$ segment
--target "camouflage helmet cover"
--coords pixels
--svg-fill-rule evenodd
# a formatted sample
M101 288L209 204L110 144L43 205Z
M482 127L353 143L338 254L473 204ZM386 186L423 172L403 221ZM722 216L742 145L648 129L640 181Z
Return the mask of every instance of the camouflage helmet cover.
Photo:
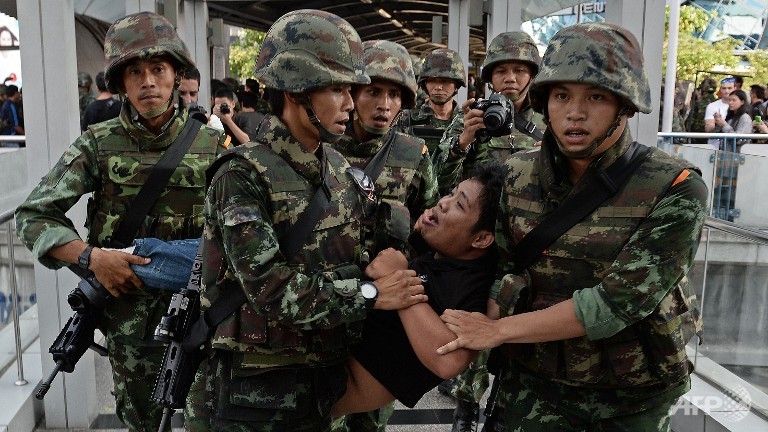
M185 70L194 68L195 65L187 48L178 35L172 24L164 17L150 12L140 12L119 19L111 25L106 35L104 47L105 59L105 79L108 89L113 93L119 93L118 84L122 79L115 74L119 73L124 63L135 58L145 59L158 55L169 55L178 63L176 73L180 74Z
M539 66L541 59L537 46L529 34L522 31L500 33L491 42L488 47L486 57L482 66L482 79L486 82L491 82L492 71L497 63L509 61L517 61L524 62L530 65L532 69L532 77L538 73Z
M421 73L421 72L423 65L423 60L419 56L414 54L410 54L410 56L414 72L414 74L417 78Z
M392 82L399 85L403 88L402 104L404 108L412 108L415 103L417 85L410 57L406 49L401 45L394 42L383 40L363 42L363 52L365 65L367 74L371 79L377 78Z
M78 72L77 77L78 87L86 87L90 88L93 82L92 78L89 73L83 72Z
M274 22L264 38L255 66L255 77L268 88L291 92L302 92L340 84L370 84L370 78L366 75L361 40L354 28L346 21L336 15L324 11L304 9L287 13Z
M422 84L428 78L447 78L456 80L459 84L457 87L466 86L466 75L464 63L458 52L448 49L441 48L432 51L425 57L421 73L419 76L418 84Z
M632 109L648 114L652 111L650 89L645 70L641 49L635 37L626 29L616 25L601 23L573 25L560 30L551 40L542 60L540 71L535 78L530 91L533 109L542 113L547 100L550 84L557 82L572 82L592 84L610 91L620 96L632 105Z
M717 83L714 78L707 76L707 77L703 79L699 86L700 89L705 92L712 93L716 91L717 89Z

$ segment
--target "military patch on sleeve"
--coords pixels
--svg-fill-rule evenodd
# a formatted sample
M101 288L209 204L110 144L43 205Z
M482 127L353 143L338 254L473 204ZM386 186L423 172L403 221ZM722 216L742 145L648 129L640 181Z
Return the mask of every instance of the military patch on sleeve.
M222 147L227 148L229 148L231 140L230 136L226 135L225 138L224 143L223 141Z
M690 174L690 170L686 169L685 168L678 176L674 181L672 185L673 186L683 182Z

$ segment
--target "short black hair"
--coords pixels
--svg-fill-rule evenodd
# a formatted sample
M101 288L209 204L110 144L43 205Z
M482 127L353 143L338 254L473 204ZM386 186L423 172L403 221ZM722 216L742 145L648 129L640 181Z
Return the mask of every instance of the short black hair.
M182 79L195 80L200 84L201 78L200 71L196 68L186 69L182 74Z
M226 98L234 102L236 101L235 94L232 90L227 87L222 87L215 91L214 98Z
M754 84L750 86L750 89L755 95L758 99L765 100L765 88L762 86L758 84Z
M267 89L267 96L272 115L281 116L283 113L285 105L284 92L277 90Z
M252 93L248 92L241 92L239 96L239 101L240 99L241 105L245 108L251 108L256 109L258 102L258 96Z
M17 86L15 85L7 85L5 90L5 94L7 97L11 97L15 96L18 92L19 90Z
M468 179L477 181L483 186L482 191L478 199L480 203L480 212L477 222L473 228L473 232L477 232L483 230L494 232L495 228L496 220L499 208L502 189L507 171L505 167L495 160L490 160L475 167Z
M252 92L258 92L258 90L260 86L258 81L252 78L249 78L245 80L245 86Z
M105 73L101 70L96 76L95 80L97 88L100 92L107 92L108 90L105 79Z

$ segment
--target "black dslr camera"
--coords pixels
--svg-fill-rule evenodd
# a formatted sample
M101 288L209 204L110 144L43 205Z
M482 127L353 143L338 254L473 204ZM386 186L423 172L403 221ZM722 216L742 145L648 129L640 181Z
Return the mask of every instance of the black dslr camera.
M469 109L478 109L484 111L483 117L483 121L485 128L481 129L476 132L476 139L482 142L486 140L490 137L497 137L509 135L514 131L514 106L507 98L500 93L493 93L486 99L480 99L471 104Z
M231 109L229 105L225 103L220 105L220 112L223 114L229 114L231 111Z

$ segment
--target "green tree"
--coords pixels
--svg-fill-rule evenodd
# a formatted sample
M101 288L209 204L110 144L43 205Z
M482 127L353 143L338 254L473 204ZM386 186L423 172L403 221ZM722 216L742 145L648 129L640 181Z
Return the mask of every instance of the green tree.
M265 36L264 32L248 29L244 29L239 35L238 39L230 45L230 54L229 58L230 64L230 76L242 80L252 78L258 53Z
M738 65L739 58L733 55L733 50L738 46L738 41L730 37L721 40L714 43L710 43L693 35L704 31L708 23L715 15L693 6L681 6L680 11L678 47L678 55L676 67L677 81L686 80L694 81L697 71L719 68L731 69ZM667 12L663 58L664 69L666 69L666 60L668 41L669 6Z
M766 85L768 82L768 51L764 50L754 50L754 51L747 53L746 56L752 68L752 78L745 79L745 88L752 84Z

